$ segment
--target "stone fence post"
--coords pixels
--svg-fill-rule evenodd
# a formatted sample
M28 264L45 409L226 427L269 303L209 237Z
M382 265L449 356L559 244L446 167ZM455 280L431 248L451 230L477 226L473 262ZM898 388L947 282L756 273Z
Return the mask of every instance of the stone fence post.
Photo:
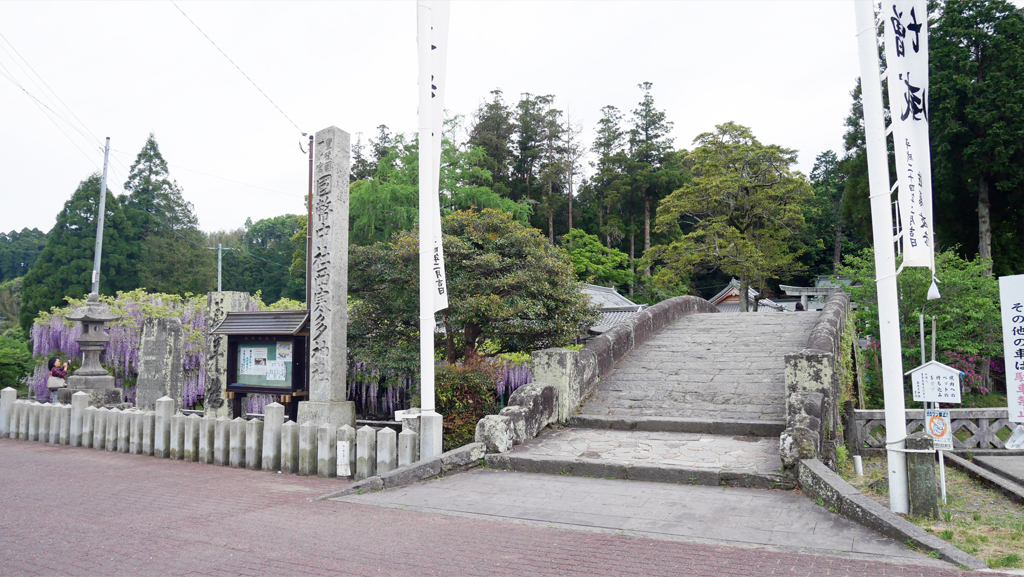
M11 431L11 424L13 411L13 407L17 397L16 389L8 387L0 391L0 438L9 438Z

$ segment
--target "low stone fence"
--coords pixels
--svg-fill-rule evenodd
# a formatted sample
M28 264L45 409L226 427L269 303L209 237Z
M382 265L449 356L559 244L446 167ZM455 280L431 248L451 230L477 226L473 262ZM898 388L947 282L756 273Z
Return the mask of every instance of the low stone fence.
M300 424L284 420L284 406L276 403L267 404L263 418L246 419L174 413L174 401L168 397L157 399L154 411L109 409L90 406L88 394L80 392L73 395L71 404L45 404L16 399L15 389L7 388L0 392L0 437L88 448L218 465L312 476L362 479L382 477L419 462L419 441L417 432L411 429L398 432L388 426L379 430L366 425L357 430L347 425L338 428L328 424L317 427L309 423Z
M1008 420L1008 408L968 408L966 409L949 409L953 438L954 450L980 449L1004 449L1003 441L996 435L1004 428L1011 434L1015 425ZM853 408L853 403L848 403L844 410L845 432L846 443L850 453L870 457L885 455L885 410L861 410ZM908 435L924 428L924 410L906 410L906 431ZM970 434L962 440L958 436L963 436L964 431Z
M512 447L535 437L544 427L553 423L567 421L598 383L609 374L620 360L666 326L684 316L696 313L718 313L718 308L700 297L683 296L668 299L644 310L592 340L580 352L557 347L533 352L531 361L532 383L516 390L506 407L497 415L489 415L477 423L476 441L484 444L488 452L497 453L508 451Z
M780 455L786 468L792 471L802 459L819 459L831 468L836 468L837 449L842 440L839 430L840 420L839 400L840 394L837 367L841 354L840 347L848 316L850 305L849 294L837 293L830 296L812 330L805 349L785 357L786 409L786 427L780 437Z

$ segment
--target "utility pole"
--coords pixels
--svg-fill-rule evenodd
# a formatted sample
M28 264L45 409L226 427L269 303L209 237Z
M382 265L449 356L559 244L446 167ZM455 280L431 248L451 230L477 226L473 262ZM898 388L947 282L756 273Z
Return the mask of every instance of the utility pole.
M109 149L110 138L106 137L104 153L104 160L102 177L97 219L97 226L94 255L94 263L92 275L91 293L99 293L100 270L102 250L102 245L105 210L106 184L107 180Z
M218 250L217 284L217 292L222 292L222 254L223 250L240 250L236 248L230 248L224 249L221 242L219 242L217 247L206 247L207 249L212 250Z

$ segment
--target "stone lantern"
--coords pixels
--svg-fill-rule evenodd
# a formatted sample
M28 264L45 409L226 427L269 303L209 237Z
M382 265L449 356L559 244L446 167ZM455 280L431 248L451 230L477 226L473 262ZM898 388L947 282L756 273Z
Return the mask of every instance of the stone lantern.
M90 394L90 404L96 406L118 404L123 401L123 392L115 386L115 378L101 366L99 358L106 344L110 339L104 331L105 323L117 321L120 317L113 315L107 305L99 302L98 293L90 293L84 306L78 308L64 318L71 321L79 321L82 325L82 334L76 340L82 349L84 358L82 366L67 378L68 388L58 392L58 399L62 402L70 402L70 395L81 390Z

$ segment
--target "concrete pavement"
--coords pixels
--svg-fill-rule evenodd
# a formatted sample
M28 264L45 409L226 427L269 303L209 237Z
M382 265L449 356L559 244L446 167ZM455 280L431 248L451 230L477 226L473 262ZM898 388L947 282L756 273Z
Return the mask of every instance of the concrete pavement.
M914 557L803 552L763 546L733 546L724 541L671 540L598 528L579 530L567 524L512 522L373 506L352 502L318 501L314 498L344 485L342 481L275 474L27 442L0 440L0 574L15 575L630 575L873 575L946 576L964 575L957 568ZM550 476L557 484L584 480ZM573 493L562 486L562 496ZM614 494L602 498L614 501Z

